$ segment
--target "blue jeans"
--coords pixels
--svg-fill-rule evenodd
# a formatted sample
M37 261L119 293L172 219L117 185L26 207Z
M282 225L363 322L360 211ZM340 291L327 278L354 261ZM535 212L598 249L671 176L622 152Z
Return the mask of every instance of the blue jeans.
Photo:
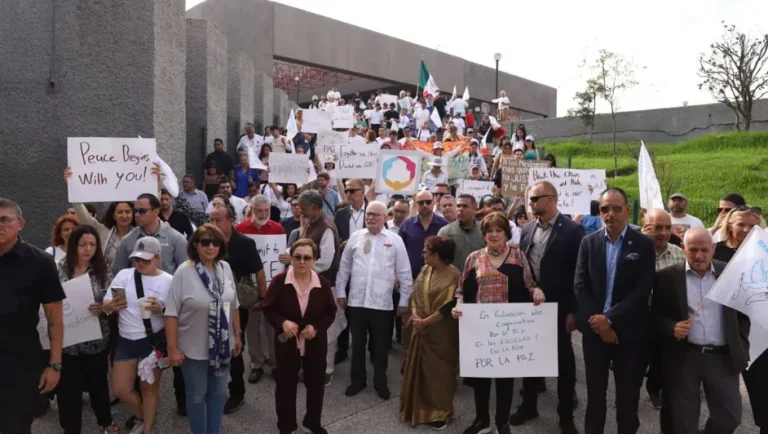
M185 359L181 366L186 388L186 406L192 434L220 434L221 426L226 398L226 390L229 371L227 370L213 374L209 373L208 360L199 360Z

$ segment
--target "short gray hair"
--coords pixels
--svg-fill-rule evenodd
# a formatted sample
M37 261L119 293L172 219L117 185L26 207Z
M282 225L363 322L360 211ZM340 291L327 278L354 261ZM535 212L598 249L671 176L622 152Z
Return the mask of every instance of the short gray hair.
M324 200L322 196L318 191L314 190L307 190L300 194L298 199L300 204L303 203L316 208L322 209Z
M19 205L14 201L10 199L2 198L0 196L0 209L14 209L16 213L18 218L23 218L22 211Z
M271 205L271 201L267 196L263 194L261 194L254 196L251 200L250 205L252 209L258 204L267 204Z

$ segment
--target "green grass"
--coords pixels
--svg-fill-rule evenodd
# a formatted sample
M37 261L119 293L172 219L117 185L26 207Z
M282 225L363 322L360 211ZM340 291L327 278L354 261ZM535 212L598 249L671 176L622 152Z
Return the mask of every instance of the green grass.
M749 204L768 208L768 132L733 133L709 135L683 142L672 144L646 143L655 165L664 197L680 190L689 198L689 213L698 217L708 224L714 223L719 198L726 193L741 193ZM579 169L605 169L608 185L625 189L632 199L639 199L636 156L641 143L617 143L619 177L614 179L613 144L566 141L539 144L557 157L558 167L567 167L568 157L572 156L572 167ZM664 170L670 175L664 177Z

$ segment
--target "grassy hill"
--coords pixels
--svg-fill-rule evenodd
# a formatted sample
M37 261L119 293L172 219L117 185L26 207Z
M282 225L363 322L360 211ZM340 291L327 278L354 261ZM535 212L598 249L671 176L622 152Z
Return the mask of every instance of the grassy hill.
M713 223L716 217L716 209L720 196L729 193L741 193L749 204L768 209L768 132L714 134L680 143L670 144L645 143L652 157L664 199L675 192L683 192L689 199L689 213L700 218L707 224ZM567 141L554 143L540 143L548 153L552 152L557 158L558 167L567 167L569 155L574 169L605 169L608 185L624 188L633 199L638 199L637 156L641 143L617 143L619 177L613 178L613 143L592 143Z

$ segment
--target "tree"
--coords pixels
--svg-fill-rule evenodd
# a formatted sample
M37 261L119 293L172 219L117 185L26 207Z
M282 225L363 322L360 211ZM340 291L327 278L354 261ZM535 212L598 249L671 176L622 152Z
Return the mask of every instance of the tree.
M587 79L586 87L584 91L576 93L573 99L577 102L577 107L567 111L567 116L571 118L577 118L581 119L584 126L588 131L588 143L591 143L594 126L597 97L600 84L595 78Z
M618 162L616 144L616 113L619 107L619 96L621 92L634 86L638 83L634 78L634 64L622 55L601 48L598 58L595 62L594 67L597 72L596 80L598 84L597 91L597 96L608 102L611 112L613 140L614 172L614 178L618 177Z
M737 130L749 131L752 118L753 102L768 94L768 34L753 38L741 32L737 31L735 25L728 25L722 22L724 32L720 41L710 44L711 51L708 57L701 53L699 59L700 68L698 74L704 80L697 86L701 89L706 88L717 101L723 103L733 111L736 118L735 125Z

